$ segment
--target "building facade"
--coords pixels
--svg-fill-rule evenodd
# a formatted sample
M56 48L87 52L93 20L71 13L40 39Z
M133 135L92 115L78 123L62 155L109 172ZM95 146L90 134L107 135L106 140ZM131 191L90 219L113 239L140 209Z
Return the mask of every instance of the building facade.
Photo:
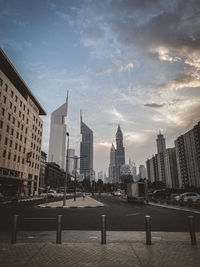
M180 188L187 188L189 187L200 188L200 123L199 121L197 125L196 125L190 130L184 134L180 136L175 140L175 144L177 161L179 184Z
M123 134L121 130L120 125L118 125L118 128L116 134L116 154L115 152L116 160L116 182L121 182L120 179L120 170L121 166L125 164L125 150L123 144Z
M93 132L82 120L82 115L81 113L80 120L80 126L81 130L82 140L80 144L80 175L82 178L83 179L85 178L90 180L91 181L94 179L93 174Z
M48 162L47 164L46 162L45 175L45 182L46 186L50 188L58 191L59 192L62 190L60 189L64 187L64 181L66 178L66 172L64 172L64 170L60 168L60 166L54 162Z
M167 148L164 154L165 169L166 179L166 187L169 188L179 188L178 175L177 167L176 152L175 147L173 148Z
M68 100L68 96L67 94L66 102L57 109L51 113L50 135L49 143L48 162L54 162L60 166L60 168L64 170L66 165L65 155L66 147L66 126L65 119L67 115Z
M39 186L42 191L43 188L44 190L46 186L45 181L45 171L47 158L47 154L43 151L41 151L41 155L40 166L40 173Z
M39 182L40 165L43 122L40 116L47 114L44 110L21 77L15 68L5 54L1 48L0 50L0 185L1 183L0 190L3 194L10 195L29 195L38 194Z
M72 175L74 173L75 167L75 149L67 149L66 154L67 156L68 154L68 160L66 157L66 164L68 173Z
M109 172L109 179L110 183L116 183L116 157L115 153L116 151L114 145L112 144L110 151L110 157Z

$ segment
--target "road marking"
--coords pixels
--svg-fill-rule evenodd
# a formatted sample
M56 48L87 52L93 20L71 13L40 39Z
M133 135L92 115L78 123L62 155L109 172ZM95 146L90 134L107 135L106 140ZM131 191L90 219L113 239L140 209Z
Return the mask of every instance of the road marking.
M141 214L139 213L134 213L130 214L125 215L127 216L135 216Z

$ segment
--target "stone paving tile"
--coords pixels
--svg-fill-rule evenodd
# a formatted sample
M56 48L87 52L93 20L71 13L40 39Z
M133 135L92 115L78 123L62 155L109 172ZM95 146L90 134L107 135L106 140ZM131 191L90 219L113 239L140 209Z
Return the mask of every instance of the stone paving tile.
M86 266L97 267L95 266L102 267L125 266L130 267L134 266L137 267L142 267L137 258L134 254L130 245L131 244L122 244L124 245L116 244L109 244L105 245L97 244L90 244L86 243L82 244L75 244L71 244L57 245L49 244L42 249L38 255L29 262L26 266L29 267L43 267L47 266L50 267L57 266L62 267L66 266L75 267L81 267Z
M37 253L43 248L45 244L41 243L36 243L38 244L16 244L12 245L8 244L0 244L0 267L19 267L26 266L26 263L32 259L34 257L36 257Z
M200 247L193 247L188 245L188 243L182 242L160 242L155 242L152 246L147 246L140 242L132 243L132 246L134 251L144 267L200 267Z

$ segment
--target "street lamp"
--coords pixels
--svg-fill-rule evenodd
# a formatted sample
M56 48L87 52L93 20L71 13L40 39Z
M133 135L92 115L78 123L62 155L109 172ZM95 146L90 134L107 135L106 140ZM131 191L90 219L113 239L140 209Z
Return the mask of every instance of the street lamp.
M69 150L69 132L66 132L67 138L68 136L67 141L67 150L66 165L66 176L64 182L64 191L63 202L63 206L66 206L66 199L67 185L68 170L68 160L69 154L68 156Z

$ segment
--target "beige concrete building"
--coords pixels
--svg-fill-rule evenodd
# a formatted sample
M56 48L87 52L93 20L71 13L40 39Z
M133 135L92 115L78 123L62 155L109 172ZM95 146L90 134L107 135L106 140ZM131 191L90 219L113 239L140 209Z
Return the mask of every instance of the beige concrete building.
M0 50L0 192L6 195L24 194L29 195L37 194L39 185L39 177L43 123L39 115L46 115L44 110L14 67L1 48Z

